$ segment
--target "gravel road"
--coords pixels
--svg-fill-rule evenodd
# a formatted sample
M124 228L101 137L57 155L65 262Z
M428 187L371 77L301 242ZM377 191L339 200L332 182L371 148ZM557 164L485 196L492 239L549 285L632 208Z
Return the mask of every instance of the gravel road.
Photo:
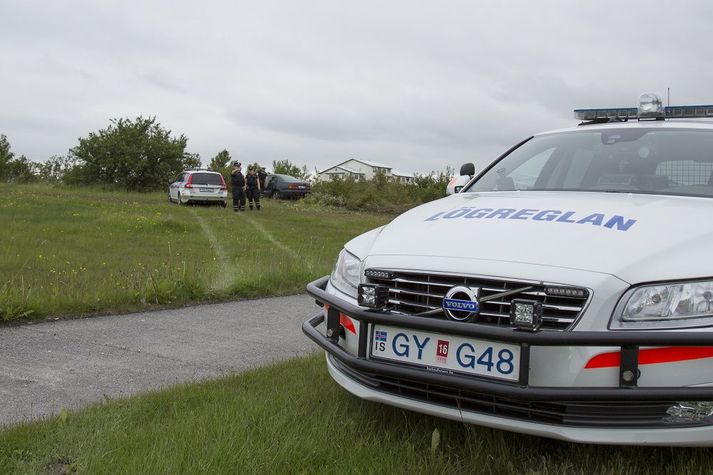
M303 321L315 314L317 309L313 299L305 295L197 306L178 309L123 315L51 322L0 328L0 427L57 413L63 408L73 409L102 399L106 396L114 398L169 386L182 382L195 381L238 372L312 352L317 349L302 333L300 328Z

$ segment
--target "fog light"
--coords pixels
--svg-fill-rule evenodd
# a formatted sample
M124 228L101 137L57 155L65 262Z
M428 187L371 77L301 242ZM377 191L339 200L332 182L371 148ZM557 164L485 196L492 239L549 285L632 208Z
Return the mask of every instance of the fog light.
M668 416L663 421L667 423L697 423L702 422L713 416L713 401L683 401L685 402L680 402L668 408L666 412Z
M542 321L542 305L540 301L514 299L511 303L510 312L510 324L517 328L533 331L538 330Z
M545 288L545 294L558 297L563 297L582 298L587 297L587 291L583 289L570 287L559 287L549 286Z
M371 278L385 280L392 280L395 276L394 272L384 270L376 269L366 269L364 273L366 277Z
M386 285L372 284L360 284L358 287L358 305L365 307L379 309L387 306L389 294L389 289Z

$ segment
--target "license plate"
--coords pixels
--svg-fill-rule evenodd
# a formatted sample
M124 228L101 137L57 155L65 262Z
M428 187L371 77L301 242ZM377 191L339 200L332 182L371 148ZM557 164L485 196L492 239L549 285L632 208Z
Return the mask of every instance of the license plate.
M200 188L200 191L203 192L207 192L209 193L213 191L212 189L206 188Z
M516 345L450 335L445 335L417 330L374 325L371 342L371 357L420 366L436 371L451 373L462 373L515 381L519 380L520 346Z

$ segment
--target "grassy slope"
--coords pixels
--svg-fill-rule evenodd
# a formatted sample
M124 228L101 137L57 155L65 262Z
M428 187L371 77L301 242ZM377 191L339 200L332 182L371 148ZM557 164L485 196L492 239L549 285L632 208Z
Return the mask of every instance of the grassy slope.
M0 473L35 473L58 461L88 473L247 473L251 472L270 473L594 473L628 474L641 473L707 473L711 450L581 446L456 423L360 400L339 388L328 376L320 354L244 374L127 399L110 401L61 417L0 431ZM434 428L439 430L441 442L433 454L431 444Z
M54 315L72 315L99 312L129 311L154 306L177 305L195 301L285 294L302 291L307 281L329 272L337 253L345 241L358 234L389 221L389 216L324 210L297 206L293 203L268 201L260 213L239 215L219 207L181 207L167 203L164 193L143 194L32 186L3 186L4 199L0 203L0 220L5 225L0 238L0 321ZM331 230L327 233L319 231L325 226Z

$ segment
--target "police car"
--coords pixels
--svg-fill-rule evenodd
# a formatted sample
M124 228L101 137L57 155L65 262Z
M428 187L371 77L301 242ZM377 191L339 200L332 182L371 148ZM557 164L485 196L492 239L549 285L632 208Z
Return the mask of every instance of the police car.
M175 202L181 205L185 205L193 203L216 203L225 208L227 205L227 187L222 174L214 171L200 170L188 170L181 173L173 182L169 184L168 196L169 202Z
M461 192L410 210L386 225L349 241L340 253L332 274L309 284L308 291L323 308L302 326L305 334L326 351L327 369L335 381L358 397L424 413L501 429L584 443L713 446L713 120L713 106L664 106L659 96L644 93L637 108L577 109L578 127L537 134L522 141L473 178Z
M474 172L474 165L473 168L473 173L469 174L464 172L463 168L471 166L473 164L464 164L461 170L460 175L452 177L449 181L446 188L446 196L448 196L460 192L463 188L470 180Z

